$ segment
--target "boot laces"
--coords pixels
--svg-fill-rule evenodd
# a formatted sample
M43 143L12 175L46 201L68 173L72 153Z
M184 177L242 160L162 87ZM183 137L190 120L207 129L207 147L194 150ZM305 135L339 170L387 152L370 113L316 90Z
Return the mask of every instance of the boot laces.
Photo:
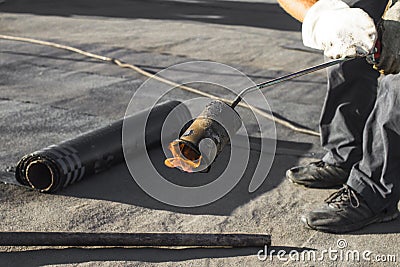
M355 208L359 207L360 203L358 198L357 195L354 190L349 187L348 185L344 185L340 190L330 195L325 201L326 203L331 204L338 204L336 205L342 204L348 202Z
M325 164L327 164L323 161L321 160L313 163L316 167L320 167L321 168L325 167Z

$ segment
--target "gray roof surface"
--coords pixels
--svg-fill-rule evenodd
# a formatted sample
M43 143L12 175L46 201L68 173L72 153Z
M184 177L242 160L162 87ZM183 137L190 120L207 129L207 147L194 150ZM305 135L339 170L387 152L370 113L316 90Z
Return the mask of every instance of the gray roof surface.
M361 231L347 235L333 235L311 231L303 228L299 221L300 215L324 200L333 191L306 189L294 185L284 179L285 171L292 166L309 161L322 154L318 137L296 133L280 125L276 125L276 131L278 152L269 175L261 187L254 194L246 191L252 174L246 175L227 196L206 206L195 208L177 208L158 202L144 193L132 179L126 167L121 165L71 186L57 195L43 194L14 185L12 173L5 171L25 154L61 141L106 124L123 116L130 99L146 78L130 70L55 48L0 39L0 109L1 123L0 179L9 184L0 184L0 231L52 231L129 232L242 232L271 234L273 249L283 249L288 252L292 249L335 249L337 240L343 238L347 241L350 249L369 250L376 254L397 254L400 228L399 221L371 226ZM238 69L257 83L322 62L322 54L305 51L301 44L300 25L283 12L274 1L109 1L7 1L0 5L0 34L29 37L71 45L90 52L122 59L154 73L178 63L200 60L220 62ZM272 261L261 262L256 258L257 248L230 249L96 248L0 247L0 264L20 266L56 265L109 266L143 265L172 266L180 265L199 266L262 266L283 264L275 256ZM313 130L318 130L318 119L325 92L325 72L319 72L267 89L264 93L272 110L279 116ZM325 260L321 262L289 262L289 266L365 266L365 263ZM196 96L190 93L177 90L166 98L185 100ZM222 89L199 84L200 89L225 97L231 97ZM157 89L142 96L144 105L135 107L138 111L146 107L147 101L157 97ZM230 80L222 73L209 73L222 81ZM255 164L259 153L252 150L250 166ZM249 102L260 103L256 96L249 96ZM239 109L244 119L250 118L243 109ZM204 77L207 73L194 73L194 77ZM185 73L176 72L177 81ZM185 176L176 175L176 181Z

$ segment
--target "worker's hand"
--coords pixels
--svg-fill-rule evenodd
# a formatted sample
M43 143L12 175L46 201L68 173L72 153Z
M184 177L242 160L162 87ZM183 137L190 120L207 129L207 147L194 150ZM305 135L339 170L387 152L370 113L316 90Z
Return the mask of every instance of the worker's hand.
M302 31L302 36L304 45L315 49L324 50L324 54L329 57L334 59L348 57L364 56L368 54L373 50L377 35L376 28L372 19L366 12L358 8L351 8L345 3L339 0L318 0L307 12L303 22Z
M379 63L376 66L378 70L382 70L384 74L396 74L400 72L400 1L396 1L398 2L390 7L383 17L380 29L382 33L382 46L381 55L379 59Z

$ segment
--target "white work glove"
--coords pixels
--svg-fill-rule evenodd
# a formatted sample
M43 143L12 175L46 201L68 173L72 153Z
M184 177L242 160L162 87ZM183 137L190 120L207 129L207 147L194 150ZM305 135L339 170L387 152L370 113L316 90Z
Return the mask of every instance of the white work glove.
M376 65L377 69L382 70L384 74L396 74L400 72L400 1L398 1L390 7L384 15L380 28L382 34L382 38L381 42L382 44L381 55L379 59L379 63Z
M373 50L377 36L377 32L372 18L365 12L361 9L357 8L351 8L345 3L339 0L318 0L307 12L302 25L302 36L304 45L315 49L324 50L324 54L328 57L335 59L349 57L364 56L368 54Z

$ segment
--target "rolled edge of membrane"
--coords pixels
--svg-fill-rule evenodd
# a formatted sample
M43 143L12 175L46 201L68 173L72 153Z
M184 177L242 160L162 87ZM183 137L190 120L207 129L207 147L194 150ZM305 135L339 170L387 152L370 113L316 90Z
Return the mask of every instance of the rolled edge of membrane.
M53 145L41 150L30 154L24 157L18 162L16 170L16 180L22 184L29 186L42 192L55 192L69 185L82 179L85 174L85 166L83 166L80 158L76 150L71 147L69 147L58 145Z

